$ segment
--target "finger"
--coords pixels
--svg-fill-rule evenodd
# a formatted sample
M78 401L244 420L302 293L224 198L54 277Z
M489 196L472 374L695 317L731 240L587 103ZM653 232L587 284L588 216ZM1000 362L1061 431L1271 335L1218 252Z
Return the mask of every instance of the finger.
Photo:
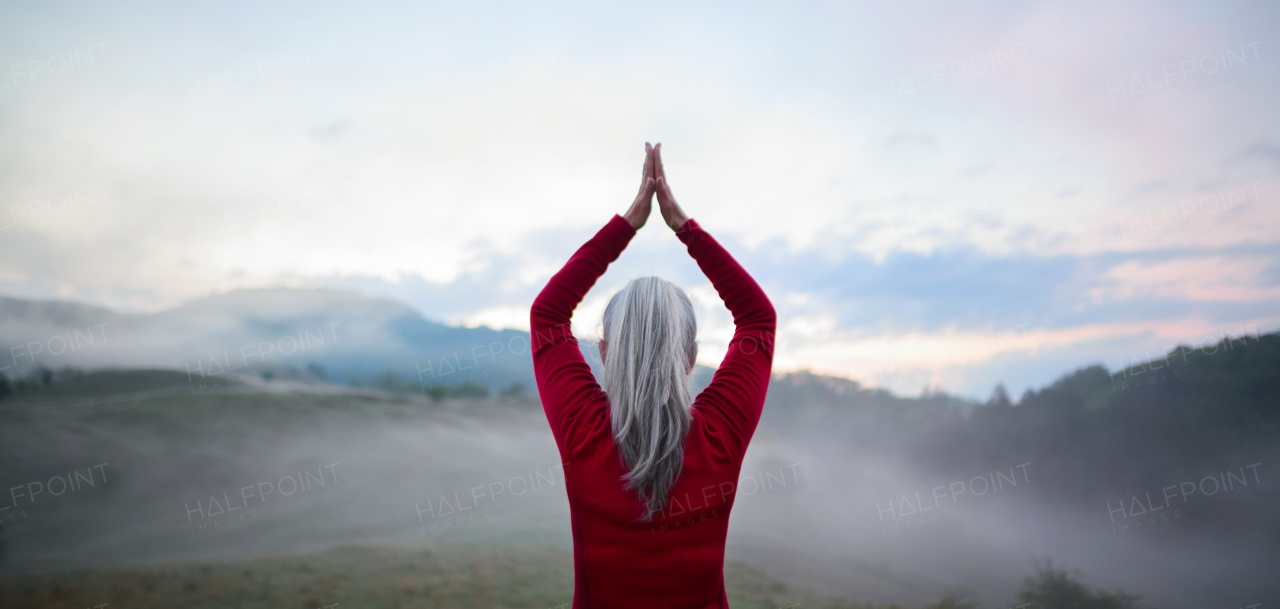
M646 141L646 155L643 167L642 166L641 183L637 192L637 197L646 190L646 185L645 181L651 173L650 164L650 144Z
M660 154L661 154L661 143L659 143L654 146L654 150L653 154L655 163L654 164L654 171L655 179L664 177L665 175Z

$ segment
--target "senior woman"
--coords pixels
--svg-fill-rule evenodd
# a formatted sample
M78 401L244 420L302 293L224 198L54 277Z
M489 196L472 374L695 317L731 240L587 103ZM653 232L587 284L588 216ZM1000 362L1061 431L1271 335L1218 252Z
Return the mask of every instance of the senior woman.
M730 254L676 203L666 182L658 146L647 147L639 194L625 215L614 215L550 280L531 306L532 355L539 394L562 458L571 513L575 574L573 609L597 607L677 608L728 607L723 577L725 539L743 456L761 415L770 378L776 322L775 310L761 288ZM735 333L711 382L694 400L689 379L697 355L695 310L684 290L659 277L636 277L611 298L604 312L600 351L604 366L603 387L597 383L569 329L573 310L647 220L655 193L662 217L713 285L734 318Z

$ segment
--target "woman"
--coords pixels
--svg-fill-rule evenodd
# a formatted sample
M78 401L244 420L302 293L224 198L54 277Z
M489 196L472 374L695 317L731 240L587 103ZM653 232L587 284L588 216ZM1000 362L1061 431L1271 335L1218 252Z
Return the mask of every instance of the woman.
M640 192L624 217L617 215L573 255L536 298L531 309L532 352L538 391L562 458L571 512L575 570L574 609L593 607L728 607L723 580L723 560L728 521L743 455L760 418L770 377L776 316L763 290L711 236L683 213L665 182L659 147L647 145ZM688 379L696 356L696 322L692 305L682 290L657 276L633 279L606 306L600 350L604 366L604 388L597 384L569 329L574 308L647 220L655 192L662 215L733 313L736 329L725 356L710 385L693 401Z

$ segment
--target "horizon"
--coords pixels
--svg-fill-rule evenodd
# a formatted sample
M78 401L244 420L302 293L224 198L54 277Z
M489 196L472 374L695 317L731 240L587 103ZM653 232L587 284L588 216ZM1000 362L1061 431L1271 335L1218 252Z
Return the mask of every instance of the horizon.
M1100 366L1114 379L1118 374L1124 377L1133 376L1126 371L1135 368L1145 369L1147 365L1160 360L1166 361L1174 354L1200 351L1212 354L1222 342L1246 338L1278 333L1274 330L1262 332L1254 328L1252 332L1224 335L1202 344L1194 344L1190 341L1178 343L1168 350L1154 353L1146 352L1114 367L1103 361L1091 362L1059 371L1050 381L1015 392L1009 389L1007 383L998 383L985 394L966 394L939 387L924 386L917 394L874 385L847 375L819 370L804 366L782 369L775 366L771 373L775 376L783 376L794 373L806 373L824 377L841 379L856 383L860 390L884 390L899 398L908 399L942 395L976 405L987 403L995 396L999 387L1004 387L1005 395L1013 405L1019 405L1028 392L1038 392L1091 367ZM158 311L142 312L119 311L101 305L65 299L17 299L30 302L65 303L103 308L117 314L154 315L177 310L199 302L232 295L238 292L293 291L298 292L328 292L387 302L404 307L420 315L426 321L458 329L487 329L496 331L514 328L496 328L482 324L466 326L435 319L392 297L369 295L353 289L326 287L305 288L289 287L237 288L219 293L196 297ZM85 366L87 372L114 369L133 369L178 370L177 367L151 367L131 365ZM590 349L598 337L577 336ZM39 364L35 368L62 369L56 364L50 366ZM16 366L18 354L13 365L0 367L0 373ZM698 365L716 369L699 360ZM82 369L77 365L66 364L74 369ZM15 298L0 294L0 298ZM528 334L527 330L513 329ZM265 361L260 365L269 367Z

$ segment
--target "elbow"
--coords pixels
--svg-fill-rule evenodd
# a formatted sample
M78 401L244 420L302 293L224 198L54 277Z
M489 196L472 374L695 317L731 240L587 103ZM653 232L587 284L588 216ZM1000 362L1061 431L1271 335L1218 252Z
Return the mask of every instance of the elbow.
M530 307L529 318L531 326L537 324L542 316L539 310L543 307L539 297L533 301Z
M755 329L767 329L771 331L776 328L776 313L772 304L769 299L761 294L761 298L739 316L735 316L735 325L741 327L747 327Z
M776 328L776 312L771 302L766 298L762 306L758 317L761 324L767 324L770 329Z
M771 304L766 299L761 305L737 324L738 329L752 336L758 336L757 340L764 340L771 351L776 333L776 313Z
M777 333L776 313L771 303L767 301L762 309L761 318L759 323L768 339L769 343L769 350L772 354Z
M535 334L537 330L556 325L556 317L552 309L546 306L546 303L535 300L530 308L530 332L531 336Z
M553 304L554 300L545 287L535 298L531 304L530 309L530 319L531 323L554 323L554 321L548 322L557 318L558 308Z
M768 311L767 316L762 322L765 327L765 331L770 338L770 350L772 353L773 343L777 335L777 330L776 315L771 306Z

